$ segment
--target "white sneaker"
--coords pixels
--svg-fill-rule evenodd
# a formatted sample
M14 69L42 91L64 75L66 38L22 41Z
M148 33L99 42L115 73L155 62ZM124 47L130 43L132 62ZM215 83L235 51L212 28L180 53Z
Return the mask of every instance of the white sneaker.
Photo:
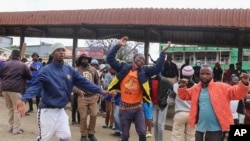
M148 132L146 134L146 138L149 138L153 136L152 133Z

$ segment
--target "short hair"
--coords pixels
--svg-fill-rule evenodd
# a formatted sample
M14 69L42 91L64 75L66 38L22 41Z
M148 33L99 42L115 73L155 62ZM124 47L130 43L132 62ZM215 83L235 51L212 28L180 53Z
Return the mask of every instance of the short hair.
M137 56L142 55L144 55L142 53L138 53L134 55L133 60L134 61Z
M22 57L21 62L27 62L28 61L27 58L23 58Z
M242 64L243 63L239 62L235 64L238 66L242 66Z
M201 69L204 68L210 69L212 73L213 71L212 67L208 64L203 64L202 66L201 64Z
M20 56L20 51L18 50L13 50L11 54L11 58L19 58Z
M235 74L234 73L230 75L229 79L230 81L235 77L237 77L239 80L239 77Z

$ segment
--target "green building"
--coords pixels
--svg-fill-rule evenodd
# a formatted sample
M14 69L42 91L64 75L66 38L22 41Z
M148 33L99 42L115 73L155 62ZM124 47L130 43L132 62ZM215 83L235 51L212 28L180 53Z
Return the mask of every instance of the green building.
M191 63L189 64L194 65L197 60L199 60L204 64L209 64L213 67L216 62L219 62L224 70L226 70L229 68L229 64L233 63L234 64L238 63L237 62L238 56L238 48L220 47L205 46L185 45L174 45L169 48L167 52L169 52L168 55L171 55L172 58L174 63L176 63L179 68L185 62L185 58L189 58ZM250 49L243 49L243 57L242 68L245 70L250 71ZM161 48L166 44L160 44L160 50L162 49Z

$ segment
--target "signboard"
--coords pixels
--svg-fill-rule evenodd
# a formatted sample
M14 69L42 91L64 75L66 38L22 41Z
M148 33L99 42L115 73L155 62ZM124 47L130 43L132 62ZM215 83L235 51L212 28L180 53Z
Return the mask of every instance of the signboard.
M84 53L93 58L98 59L103 59L104 57L104 53L103 48L96 47L92 47L90 48L77 48L77 55L78 57L82 54Z
M65 57L71 57L72 55L72 49L68 48L66 48L65 51Z

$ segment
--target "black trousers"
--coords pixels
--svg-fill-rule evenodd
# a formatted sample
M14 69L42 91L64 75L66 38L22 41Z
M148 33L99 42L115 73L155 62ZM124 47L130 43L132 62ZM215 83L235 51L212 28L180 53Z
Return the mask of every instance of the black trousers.
M80 115L78 111L78 101L77 103L78 95L75 93L74 93L71 100L72 115L72 122L76 122L80 123ZM77 122L76 119L76 115L77 117Z
M29 110L32 110L33 112L33 100L32 99L28 99L29 106ZM40 101L41 96L40 98L40 96L36 96L36 105L38 110L38 105Z
M223 135L222 131L212 131L202 132L196 131L195 136L195 141L221 141L223 136Z

